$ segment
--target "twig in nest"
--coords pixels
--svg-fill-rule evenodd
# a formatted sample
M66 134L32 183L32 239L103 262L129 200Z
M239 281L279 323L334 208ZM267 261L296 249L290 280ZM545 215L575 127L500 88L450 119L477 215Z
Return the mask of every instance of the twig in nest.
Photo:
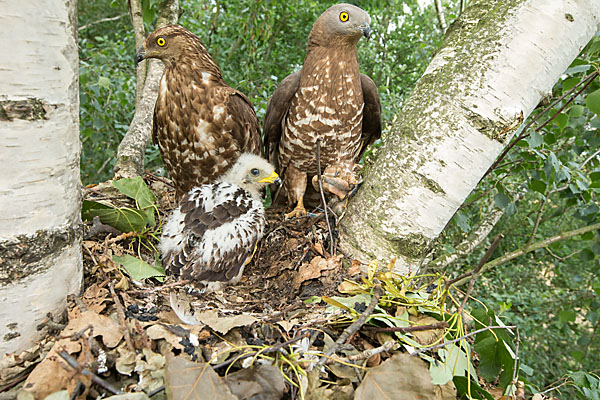
M369 305L357 320L345 329L332 346L319 361L317 365L322 366L331 355L335 353L340 346L345 343L348 338L354 334L365 324L367 319L373 312L383 292L380 284L375 284L373 291L373 297Z
M215 370L225 367L237 361L239 361L249 357L256 357L262 354L272 353L280 351L283 347L301 340L310 336L310 333L306 332L306 333L282 343L277 344L263 349L257 352L253 352L236 358L236 357L222 363L216 365L212 368Z
M445 347L449 345L465 339L475 335L479 333L494 329L513 329L517 327L513 325L508 326L489 326L469 333L453 340L429 347L421 348L409 354L412 356L414 356L429 350L432 350Z
M317 169L319 188L321 200L330 237L330 253L333 257L335 248L333 232L330 223L328 213L328 206L325 199L322 183L322 179L320 157L320 139L318 139L316 143L316 151Z
M133 344L127 324L125 317L125 313L124 308L119 299L116 293L114 288L114 284L110 281L109 287L112 297L116 307L120 325L122 331L127 345L130 351L135 352L135 348Z
M399 346L398 342L394 340L389 340L379 347L371 349L365 350L357 354L343 358L332 358L328 359L325 363L327 365L338 362L346 363L350 363L361 360L368 359L380 353L392 350Z
M184 286L191 282L189 281L191 280L181 280L174 282L156 287L151 289L138 290L134 290L134 292L146 294L149 294L169 289Z
M93 383L97 384L113 394L123 394L123 392L117 389L112 386L107 382L79 364L79 362L65 351L61 351L57 354L66 361L69 366L76 370L83 375L91 377Z
M429 330L444 329L448 327L448 323L446 321L442 321L434 324L427 325L423 325L404 327L378 327L368 326L363 328L365 329L372 330L376 332L400 332L404 333L409 332L424 331Z

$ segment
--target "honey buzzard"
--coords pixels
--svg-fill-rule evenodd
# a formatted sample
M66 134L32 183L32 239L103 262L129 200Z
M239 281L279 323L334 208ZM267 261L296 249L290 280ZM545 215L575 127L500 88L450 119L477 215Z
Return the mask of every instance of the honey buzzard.
M381 107L376 85L369 77L359 72L357 53L357 43L361 36L370 37L370 17L364 10L349 4L338 4L327 9L315 22L308 38L307 54L301 70L288 76L281 82L268 103L264 126L264 138L268 157L281 171L289 203L297 205L287 217L306 215L303 201L308 177L317 175L316 145L319 140L321 167L328 176L327 181L333 184L324 187L341 198L347 194L348 189L340 191L343 187L350 188L356 181L354 174L356 164L368 144L374 142L381 134Z
M153 119L153 138L158 145L167 170L173 180L178 199L194 187L211 182L228 170L243 151L260 155L262 148L259 123L250 100L243 94L227 85L219 69L198 37L181 26L169 25L154 31L147 37L143 46L137 51L136 62L149 58L158 58L164 62L165 70L161 79Z
M160 246L165 270L168 275L185 280L189 280L192 287L204 291L218 290L224 285L238 282L242 275L245 266L250 260L258 242L262 237L265 225L264 208L259 194L260 189L268 184L279 182L279 178L272 165L262 158L251 153L243 153L227 173L213 183L202 185L191 190L181 198L179 205L166 220L163 230Z

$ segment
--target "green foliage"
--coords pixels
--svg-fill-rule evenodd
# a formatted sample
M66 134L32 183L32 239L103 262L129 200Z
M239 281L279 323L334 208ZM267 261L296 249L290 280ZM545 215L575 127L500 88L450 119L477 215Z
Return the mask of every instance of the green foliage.
M315 20L329 4L313 0L291 2L282 0L256 0L201 2L187 0L179 2L182 12L180 23L200 37L221 69L226 82L247 94L255 106L259 119L263 120L268 99L283 78L301 67L304 59L308 34ZM127 6L124 0L82 1L78 3L80 26L96 23L79 32L80 62L80 113L82 152L82 180L85 184L103 181L111 177L118 145L127 130L133 114L135 97L134 39L128 16L113 21L97 22L104 18L127 14ZM359 60L362 71L374 78L382 97L384 121L390 121L423 71L441 39L432 7L421 9L416 0L385 0L358 4L369 11L372 17L373 34L369 40L359 41ZM145 0L142 2L147 32L153 30L160 0ZM162 164L157 148L149 145L146 155L146 168L155 169Z
M127 254L121 257L117 256L113 256L112 260L117 264L121 265L123 268L133 280L140 281L149 278L156 278L162 281L162 279L165 275L164 270L161 266L153 266L138 258Z
M523 137L469 197L446 231L440 253L450 253L496 206L504 210L504 215L489 237L502 233L506 236L492 257L496 257L556 235L599 222L600 164L599 150L600 146L600 82L597 77L570 103L570 95L562 99L524 133ZM574 370L593 371L600 363L600 343L597 339L600 332L600 295L597 289L600 275L600 236L597 230L570 240L558 241L546 247L524 255L481 276L475 285L474 295L481 299L506 320L520 328L521 342L519 357L531 366L530 388L543 387ZM532 118L573 88L575 93L584 87L586 77L595 70L599 60L600 38L598 34L565 73L553 89L552 99L546 99L533 114ZM489 239L465 260L461 269L473 269L490 245ZM484 363L482 372L488 379L500 370L507 371L511 361L506 357L506 365ZM475 343L475 350L484 354L507 350L488 339L490 347Z
M124 233L141 231L147 228L151 228L156 225L155 214L157 207L155 204L156 199L152 193L148 188L141 177L136 177L117 180L112 182L113 186L123 194L134 200L136 204L136 208L126 207L118 207L109 202L105 201L96 202L94 201L84 200L82 208L82 219L91 221L97 215L102 223L110 225Z

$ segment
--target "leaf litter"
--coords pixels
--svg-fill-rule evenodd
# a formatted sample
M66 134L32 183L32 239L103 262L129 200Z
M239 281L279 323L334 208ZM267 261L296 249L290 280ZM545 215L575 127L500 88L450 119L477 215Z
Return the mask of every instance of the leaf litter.
M282 209L267 209L267 232L239 284L193 298L189 305L194 324L183 324L169 306L169 284L162 285L162 270L156 250L161 220L174 207L173 194L164 180L148 175L151 192L141 179L101 185L86 189L86 232L83 244L85 289L80 297L71 297L66 317L49 316L46 337L32 349L0 360L0 389L19 393L19 399L105 398L112 399L378 399L452 399L457 397L448 360L460 360L460 376L469 376L472 366L462 346L443 348L414 357L405 352L438 343L451 336L452 316L443 306L441 277L428 276L436 284L416 285L417 278L393 277L376 263L365 265L325 251L331 248L329 231L323 218L310 217L285 221ZM383 296L354 332L346 331L363 314L374 297L374 286L383 286ZM413 333L378 331L387 328L431 326ZM336 342L344 333L349 337L342 343ZM128 213L137 217L122 219Z

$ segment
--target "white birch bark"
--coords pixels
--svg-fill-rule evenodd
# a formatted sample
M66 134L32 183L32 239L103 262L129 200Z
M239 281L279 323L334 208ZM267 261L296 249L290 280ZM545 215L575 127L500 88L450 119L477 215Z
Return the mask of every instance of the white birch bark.
M78 66L76 0L42 0L36 1L0 0L0 132L0 157L2 169L0 178L0 294L0 357L7 353L20 351L33 345L40 333L36 328L48 313L61 314L66 307L66 295L79 292L82 281L82 267L80 226L81 190L79 171L80 142L79 136Z
M432 61L385 138L374 165L367 169L365 182L349 206L340 226L341 243L343 251L364 261L379 259L386 262L396 257L395 271L404 274L418 271L434 241L513 135L520 124L551 89L560 76L600 27L600 0L477 0L471 2L459 19L450 27L444 44Z

